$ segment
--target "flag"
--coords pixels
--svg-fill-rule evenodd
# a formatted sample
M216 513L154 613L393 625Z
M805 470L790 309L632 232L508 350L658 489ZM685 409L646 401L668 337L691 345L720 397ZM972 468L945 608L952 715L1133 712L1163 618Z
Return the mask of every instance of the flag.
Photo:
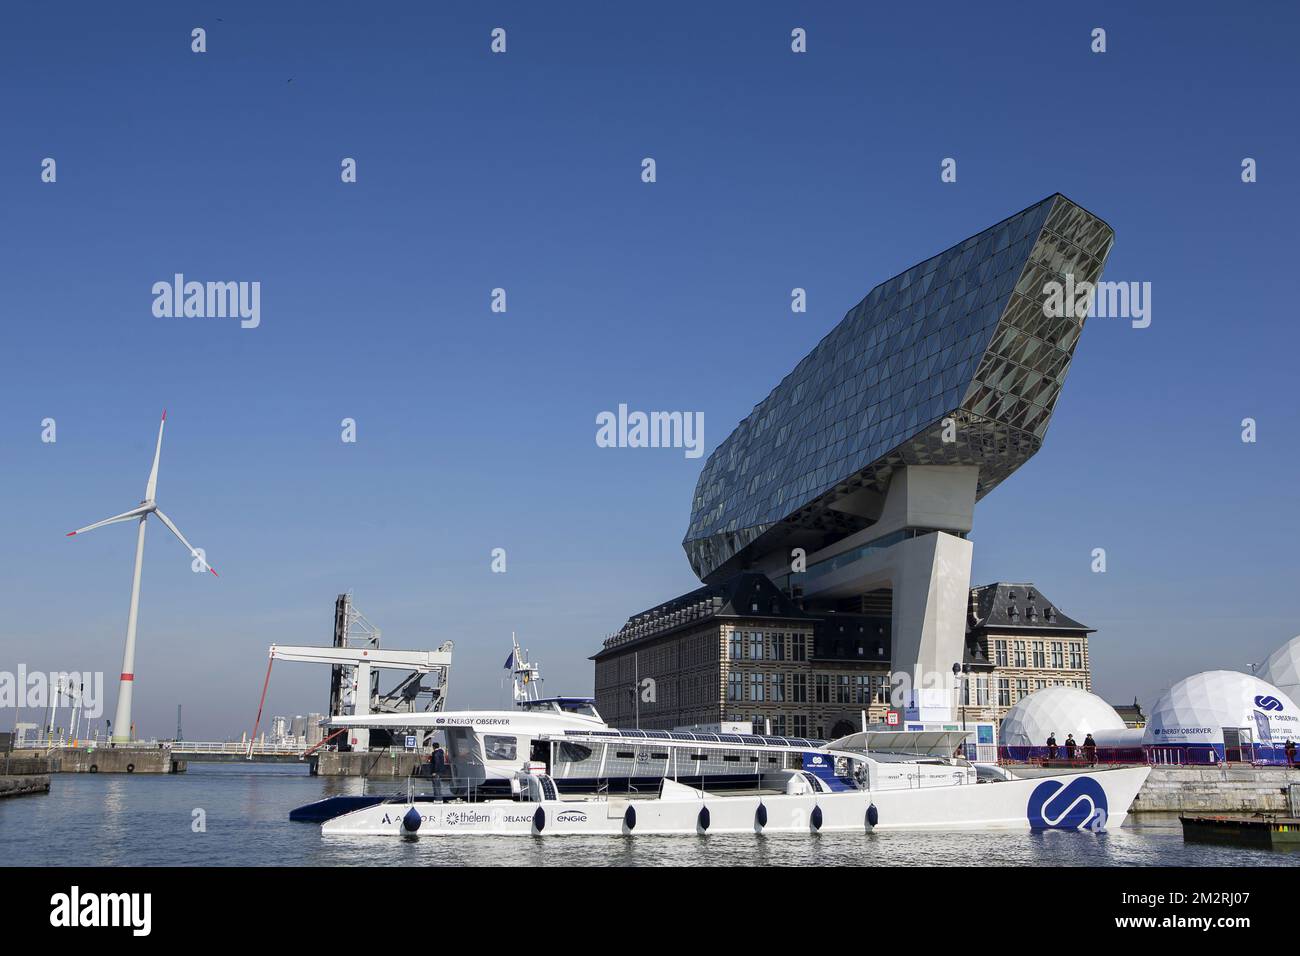
M511 670L514 666L514 653L513 648L504 665L504 669Z

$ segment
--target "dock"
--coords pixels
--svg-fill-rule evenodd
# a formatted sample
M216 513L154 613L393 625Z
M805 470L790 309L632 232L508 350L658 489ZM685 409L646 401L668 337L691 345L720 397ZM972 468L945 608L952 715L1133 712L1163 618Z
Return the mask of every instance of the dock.
M1300 818L1259 815L1251 817L1206 816L1180 816L1185 842L1277 849L1300 849Z
M48 760L40 758L20 758L6 757L0 760L0 798L36 794L47 794L50 789L50 765Z

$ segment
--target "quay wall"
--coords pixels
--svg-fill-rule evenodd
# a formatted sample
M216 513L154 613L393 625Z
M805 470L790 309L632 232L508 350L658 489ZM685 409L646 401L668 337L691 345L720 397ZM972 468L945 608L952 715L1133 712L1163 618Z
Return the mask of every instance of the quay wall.
M0 759L0 798L32 794L48 793L50 788L50 762L43 757L17 757L7 756Z
M1300 801L1300 769L1222 765L1218 767L1154 767L1132 808L1133 812L1265 812L1291 814L1297 809L1290 804L1292 800Z
M125 747L99 747L93 750L65 749L56 751L48 757L50 772L75 773L134 773L161 774L185 772L187 765L186 760L174 758L167 748Z
M379 778L404 778L424 772L428 762L427 756L417 752L394 752L390 751L358 752L321 751L311 758L311 771L312 775Z

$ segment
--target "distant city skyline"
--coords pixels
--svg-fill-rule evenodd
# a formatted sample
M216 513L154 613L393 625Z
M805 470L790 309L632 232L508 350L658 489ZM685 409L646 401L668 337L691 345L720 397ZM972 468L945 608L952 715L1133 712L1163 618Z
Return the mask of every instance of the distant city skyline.
M0 71L10 80L0 178L7 296L0 489L13 506L0 517L0 580L5 581L0 671L102 671L111 718L126 626L133 542L120 528L68 540L63 535L137 500L163 408L169 411L158 493L222 577L193 573L185 552L153 529L144 559L134 709L139 736L171 736L180 702L189 739L235 738L252 728L270 643L329 644L335 595L348 590L391 648L456 646L449 706L508 707L510 632L533 654L552 693L590 694L593 655L627 617L697 585L681 545L703 460L874 284L1058 190L1106 220L1117 234L1104 279L1149 284L1147 327L1112 317L1088 321L1042 450L978 506L972 583L1033 582L1089 628L1094 690L1112 703L1152 702L1161 689L1201 669L1248 670L1300 631L1293 481L1300 468L1294 305L1295 126L1278 115L1297 96L1292 7L1278 7L1266 32L1255 13L1192 2L1167 15L1105 3L1088 10L974 10L956 3L918 9L672 6L633 12L583 2L555 10L508 2L489 12L410 8L376 20L344 7L245 9L230 17L148 3L79 11L77 31L43 7L13 11L0 41ZM696 431L670 449L600 442L601 415L622 408L702 416L702 458L690 454ZM273 670L263 719L325 711L328 668L284 663ZM175 276L204 284L202 314L183 315L155 305ZM508 29L508 53L490 52L490 30ZM193 27L207 28L207 52L190 52ZM791 52L793 28L807 30L807 53ZM1107 52L1091 52L1093 28L1107 29ZM806 290L807 312L791 311L793 289Z

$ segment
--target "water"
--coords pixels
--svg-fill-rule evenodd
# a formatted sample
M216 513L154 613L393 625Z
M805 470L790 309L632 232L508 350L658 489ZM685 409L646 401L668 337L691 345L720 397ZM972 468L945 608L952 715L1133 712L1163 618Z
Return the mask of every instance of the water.
M892 865L1050 866L1101 865L1280 866L1300 864L1300 854L1185 844L1175 815L1146 815L1108 833L909 833L619 838L507 838L393 840L382 838L324 838L318 825L287 822L291 808L332 794L362 792L361 780L310 777L303 765L191 764L189 772L176 776L55 774L49 795L0 800L0 865L297 865L318 866L377 865L592 865L596 866L697 865L783 865L787 866ZM206 811L206 833L192 832L195 808Z

